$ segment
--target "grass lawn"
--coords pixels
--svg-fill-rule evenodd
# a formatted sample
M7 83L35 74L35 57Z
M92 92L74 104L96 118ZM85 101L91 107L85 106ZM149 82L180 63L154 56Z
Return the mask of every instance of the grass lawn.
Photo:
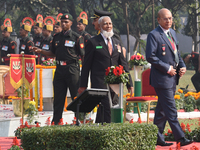
M195 91L195 89L191 81L191 77L194 75L195 71L193 70L187 70L185 75L179 80L179 85L177 85L177 90L180 88L184 88L188 85L189 85L188 88L188 90ZM132 78L133 83L134 85L134 70L130 70L130 74ZM128 92L125 86L124 87L124 94L127 94ZM138 75L141 80L141 75L142 71L140 71Z

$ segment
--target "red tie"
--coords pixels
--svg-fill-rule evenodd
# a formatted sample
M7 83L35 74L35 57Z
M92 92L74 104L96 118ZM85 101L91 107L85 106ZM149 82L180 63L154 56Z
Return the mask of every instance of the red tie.
M170 32L167 32L168 36L168 38L174 51L176 50L175 45L175 44L171 35Z
M108 42L107 46L108 44L108 49L111 56L112 54L112 46L110 41L109 38L107 38Z

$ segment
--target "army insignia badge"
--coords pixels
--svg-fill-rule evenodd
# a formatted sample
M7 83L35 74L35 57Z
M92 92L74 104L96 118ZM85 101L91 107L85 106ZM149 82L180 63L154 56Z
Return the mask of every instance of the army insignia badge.
M80 48L84 48L84 44L82 42L80 45Z
M163 56L166 55L165 48L165 44L162 44L162 54Z
M118 43L117 45L114 46L117 46L117 49L120 54L121 52L121 47Z

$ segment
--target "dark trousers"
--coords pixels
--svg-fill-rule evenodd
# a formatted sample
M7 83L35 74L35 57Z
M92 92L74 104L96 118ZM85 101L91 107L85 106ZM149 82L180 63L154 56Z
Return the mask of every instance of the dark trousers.
M101 104L103 105L104 113L104 118L103 122L110 123L111 123L111 112L109 98L107 97L101 100ZM112 103L112 106L117 105L119 102L119 98L117 94L110 88ZM95 122L97 123L101 123L102 121L102 111L101 109L103 108L99 107L97 111L96 120Z
M160 141L164 141L164 135L162 134L164 130L166 122L167 120L172 130L175 140L177 140L185 136L181 128L177 118L177 110L175 105L174 94L175 96L176 85L174 85L173 88L168 89L156 88L155 89L156 92L158 97L158 100L155 112L154 123L158 128L159 129L158 134L158 140Z
M56 123L57 125L62 117L63 110L64 108L65 100L67 93L67 91L68 87L73 101L75 96L76 97L78 93L79 82L79 78L80 72L79 65L74 63L75 64L70 64L66 66L61 66L57 65L57 68L55 74L53 83L54 87L54 93L53 118L52 122Z
M200 90L200 74L197 70L196 73L192 76L191 80L196 90L196 92L199 92Z
M110 98L106 97L105 98L101 100L101 104L103 105L104 113L104 118L103 122L110 123L111 123L111 111L110 106L109 99ZM102 112L102 107L101 109L100 105L97 111L96 119L95 123L101 123L102 121L102 114L101 116Z

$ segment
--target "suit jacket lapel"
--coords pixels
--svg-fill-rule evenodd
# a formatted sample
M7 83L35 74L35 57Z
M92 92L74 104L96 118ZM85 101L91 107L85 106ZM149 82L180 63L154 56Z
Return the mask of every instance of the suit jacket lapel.
M169 40L163 31L160 27L159 25L160 31L161 36L170 48L173 53L174 53L174 51Z
M174 41L177 46L178 42L175 35L174 36L174 32L171 31L171 28L170 31Z
M114 53L118 52L117 51L117 45L116 47L117 44L115 39L114 38L110 38L112 39L113 48L114 49L113 52Z
M106 52L107 50L107 53L110 55L108 48L108 47L105 42L101 34L100 34L96 36L99 36L99 43L103 48Z

